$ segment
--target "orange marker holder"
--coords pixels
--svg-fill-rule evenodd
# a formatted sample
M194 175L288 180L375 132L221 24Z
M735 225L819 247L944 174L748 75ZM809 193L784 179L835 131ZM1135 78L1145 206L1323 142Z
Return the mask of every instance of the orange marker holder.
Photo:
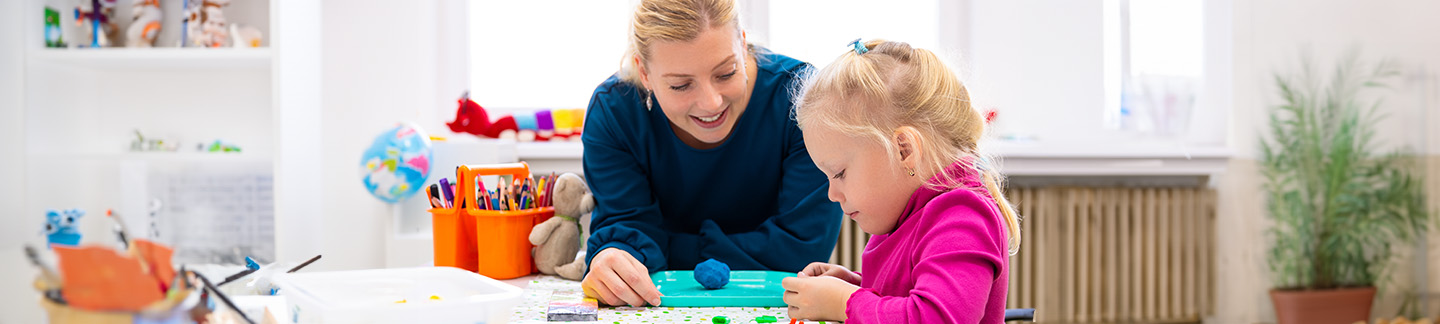
M553 206L507 211L484 210L475 207L476 184L476 177L492 175L509 175L516 179L530 176L528 164L519 162L515 163L484 165L462 165L457 168L456 201L453 208L433 208L428 210L432 215L435 265L461 268L495 279L510 279L538 272L531 255L532 247L528 238L533 227L555 215ZM467 202L465 208L459 208L462 201Z

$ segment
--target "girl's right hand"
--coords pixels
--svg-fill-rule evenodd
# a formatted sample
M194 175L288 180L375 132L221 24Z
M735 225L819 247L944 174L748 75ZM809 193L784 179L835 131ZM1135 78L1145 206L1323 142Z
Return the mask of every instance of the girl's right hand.
M638 307L647 305L659 305L662 296L652 281L647 268L634 257L625 251L611 247L598 252L591 261L590 272L582 279L582 287L586 295L597 298L605 304L614 306L627 305Z
M837 278L857 286L861 286L861 276L843 266L839 265L820 262L813 262L805 267L802 271L797 274L798 277L810 277L829 276Z

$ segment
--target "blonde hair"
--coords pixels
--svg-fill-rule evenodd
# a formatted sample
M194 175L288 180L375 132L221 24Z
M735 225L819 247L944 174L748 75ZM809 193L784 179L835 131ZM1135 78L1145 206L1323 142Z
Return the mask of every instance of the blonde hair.
M635 65L634 58L638 57L642 65L650 61L650 46L657 41L688 41L696 39L704 30L716 27L730 27L735 29L738 37L740 30L739 18L734 0L642 0L637 7L632 19L629 39L630 43L625 55L623 56L619 75L621 79L645 90L641 81L639 67Z
M1001 191L1004 178L979 149L978 143L985 131L984 117L972 107L967 90L954 73L931 51L913 48L908 43L873 40L863 44L868 51L862 55L854 51L848 51L831 64L812 74L796 96L795 118L802 129L821 126L859 137L870 138L883 145L893 159L899 160L899 153L894 138L896 130L908 126L918 131L918 139L911 141L922 147L915 173L930 178L924 184L927 188L946 190L964 187L959 174L944 171L951 165L958 162L981 175L986 189L1002 214L1007 227L1008 252L1014 254L1020 245L1019 216Z

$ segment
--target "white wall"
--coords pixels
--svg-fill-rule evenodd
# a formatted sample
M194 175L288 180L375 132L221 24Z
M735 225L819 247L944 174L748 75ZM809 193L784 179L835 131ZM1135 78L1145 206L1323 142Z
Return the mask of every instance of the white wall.
M330 0L323 3L323 110L322 156L324 168L322 174L324 211L322 215L324 228L321 269L355 269L384 267L386 223L392 221L391 208L364 191L358 176L360 154L376 135L402 121L416 122L432 135L446 135L450 132L442 123L453 116L455 98L466 88L463 48L464 30L456 25L454 12L463 12L464 1L454 0L416 2L401 6L378 0L346 1Z
M23 123L23 57L22 46L23 32L22 23L31 21L22 18L21 1L0 1L0 225L0 259L0 323L38 323L42 321L42 314L35 302L37 296L30 284L36 273L25 260L21 247L25 240L36 236L43 220L37 216L21 213L24 176Z

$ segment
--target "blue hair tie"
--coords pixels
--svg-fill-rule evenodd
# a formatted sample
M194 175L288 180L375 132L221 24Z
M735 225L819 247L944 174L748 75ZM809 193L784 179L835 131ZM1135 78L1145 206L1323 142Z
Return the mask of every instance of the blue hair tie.
M854 50L858 55L867 53L870 50L861 42L861 38L857 38L849 44L853 46Z

